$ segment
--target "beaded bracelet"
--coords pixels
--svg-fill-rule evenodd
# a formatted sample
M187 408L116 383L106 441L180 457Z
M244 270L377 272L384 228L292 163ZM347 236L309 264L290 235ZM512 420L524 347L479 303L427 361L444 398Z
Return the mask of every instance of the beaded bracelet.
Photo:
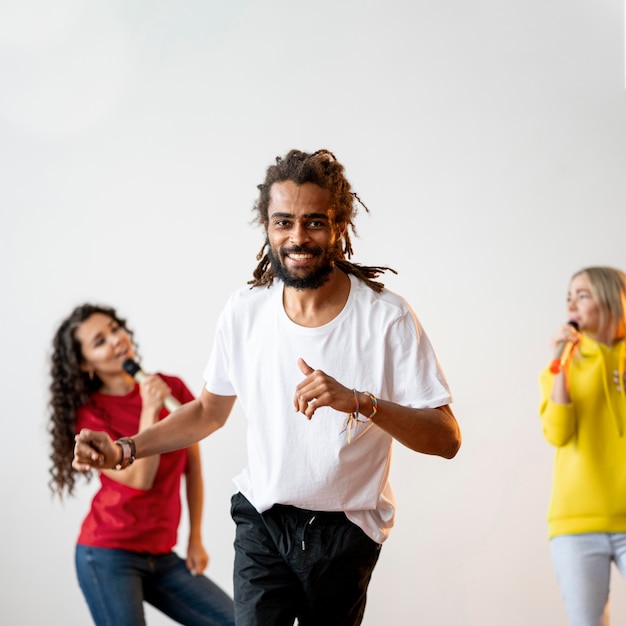
M378 406L378 402L376 397L371 393L367 391L364 391L360 393L362 393L370 398L372 405L372 412L368 418L367 417L368 421L371 421L373 417L377 414Z
M343 425L343 427L340 434L348 430L348 443L351 443L353 429L356 428L356 423L366 423L371 422L372 418L376 415L378 408L378 403L377 399L374 395L367 391L359 392L355 389L353 391L355 402L355 409L350 413L348 413ZM360 403L358 397L358 393L362 393L366 395L370 398L372 405L372 412L368 418L364 419L360 419Z

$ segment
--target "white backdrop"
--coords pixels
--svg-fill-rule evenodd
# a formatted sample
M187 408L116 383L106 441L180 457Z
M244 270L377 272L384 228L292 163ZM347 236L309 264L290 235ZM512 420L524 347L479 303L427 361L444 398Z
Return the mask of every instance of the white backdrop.
M250 279L263 235L249 223L257 186L272 159L290 149L330 148L345 165L349 180L372 212L358 215L355 262L390 265L400 272L385 283L410 301L430 336L455 394L453 408L463 429L464 445L454 461L420 456L396 445L392 476L399 507L397 525L385 546L371 585L365 625L412 624L479 626L565 625L560 599L549 558L545 518L550 488L552 451L539 433L537 376L550 355L549 339L565 315L564 300L570 274L588 264L626 265L626 93L624 87L623 3L619 0L442 1L372 0L227 0L134 0L6 0L0 4L0 172L2 397L0 623L81 626L90 622L73 570L74 541L95 485L81 486L77 497L62 504L48 494L47 384L51 338L59 322L78 302L91 301L115 305L136 332L145 369L180 374L197 394L217 315L227 295ZM206 487L205 540L212 557L208 574L232 592L231 479L244 463L245 420L237 408L223 431L202 442ZM626 622L625 582L614 576L613 622ZM171 623L148 609L151 626Z

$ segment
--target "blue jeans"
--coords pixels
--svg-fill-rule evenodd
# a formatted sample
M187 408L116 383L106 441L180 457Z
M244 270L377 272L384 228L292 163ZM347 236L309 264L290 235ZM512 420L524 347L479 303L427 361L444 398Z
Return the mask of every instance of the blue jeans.
M553 562L560 588L568 620L570 626L609 626L609 599L611 563L615 562L622 574L626 576L626 533L586 533L584 534L560 535L551 539L550 546Z
M192 575L181 558L173 552L163 555L152 555L119 550L76 545L75 561L78 580L96 626L143 626L145 622L143 602L147 602L179 623L189 626L234 626L233 600L208 577Z
M260 515L244 496L239 493L232 497L231 513L236 525L234 581L236 622L238 626L292 626L297 617L299 626L355 626L362 623L368 585L382 547L372 540L342 513L310 511L283 505L275 505Z

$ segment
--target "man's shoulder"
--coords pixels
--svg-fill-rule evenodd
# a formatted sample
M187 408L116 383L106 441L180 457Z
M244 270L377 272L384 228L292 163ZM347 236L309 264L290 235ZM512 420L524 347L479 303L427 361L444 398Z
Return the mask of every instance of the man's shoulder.
M272 285L252 286L248 285L235 290L230 295L229 300L242 301L269 299L276 291L278 287L277 283L275 280Z
M251 311L256 314L264 307L266 303L271 303L276 293L277 288L276 284L269 287L265 286L252 287L248 286L242 287L232 292L227 299L222 315L239 317L247 315Z
M380 291L376 291L369 286L366 282L356 277L351 277L353 289L355 290L356 297L360 300L371 305L376 302L399 309L403 309L410 308L406 299L397 293L385 287Z

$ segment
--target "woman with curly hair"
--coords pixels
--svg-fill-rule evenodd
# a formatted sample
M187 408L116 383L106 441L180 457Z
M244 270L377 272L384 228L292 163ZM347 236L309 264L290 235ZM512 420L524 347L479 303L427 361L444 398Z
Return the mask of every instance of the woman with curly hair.
M143 601L149 603L179 623L194 626L224 626L234 624L232 599L203 573L209 562L201 538L203 487L199 446L195 444L181 450L139 459L124 472L104 469L99 471L101 486L95 495L78 537L75 558L78 581L96 625L136 626L145 624ZM139 384L122 367L124 360L136 358L133 334L112 307L84 304L77 307L60 325L54 337L51 370L50 400L52 449L51 490L61 498L74 493L77 472L72 467L74 436L83 428L104 430L116 439L128 433L139 432L169 415L163 401L170 395L182 403L192 401L193 395L179 378L162 374L149 375ZM183 474L185 478L190 530L186 561L173 552L181 513L180 485Z
M600 266L582 269L571 278L567 298L568 323L559 328L555 340L563 352L554 367L546 367L540 378L542 397L540 411L544 437L556 448L548 520L551 554L570 626L608 626L611 563L615 563L622 575L626 574L626 274L618 269Z

